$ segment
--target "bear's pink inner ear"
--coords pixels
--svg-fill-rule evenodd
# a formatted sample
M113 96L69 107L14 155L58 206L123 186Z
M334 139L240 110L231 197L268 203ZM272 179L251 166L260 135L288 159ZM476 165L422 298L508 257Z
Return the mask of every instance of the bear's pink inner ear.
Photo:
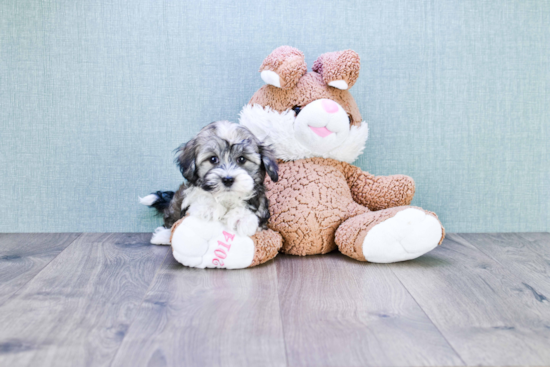
M284 89L289 89L294 87L302 76L307 72L307 67L303 53L295 48L288 46L281 46L276 49L265 59L260 68L261 76L265 83Z
M352 87L355 83L359 75L360 67L360 59L358 54L352 50L347 50L343 51L333 52L322 54L315 62L312 68L313 71L322 75L324 82L328 85L339 89L346 90Z

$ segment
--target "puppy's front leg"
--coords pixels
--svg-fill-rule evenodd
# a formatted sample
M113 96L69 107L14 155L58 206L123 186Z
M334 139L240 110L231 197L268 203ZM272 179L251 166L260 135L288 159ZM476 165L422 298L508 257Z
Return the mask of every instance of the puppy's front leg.
M214 220L216 216L216 212L215 207L213 207L209 205L205 205L201 203L196 203L198 204L191 205L187 211L188 214L192 216L197 217L205 221L210 221Z
M198 200L189 206L187 210L187 214L197 217L205 221L220 221L225 214L226 210L225 208L217 203L213 200ZM184 202L183 208L186 203Z
M257 231L259 225L259 221L257 216L249 210L244 208L236 208L231 210L226 214L225 219L226 223L229 228L236 230L239 235L244 236L250 236L254 235Z

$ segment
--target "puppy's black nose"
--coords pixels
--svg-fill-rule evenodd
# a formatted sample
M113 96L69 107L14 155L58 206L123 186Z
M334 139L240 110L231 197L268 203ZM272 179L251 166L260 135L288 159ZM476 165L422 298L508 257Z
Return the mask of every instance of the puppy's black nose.
M222 178L222 180L223 184L227 187L229 187L233 184L234 180L234 178L232 177L226 177Z

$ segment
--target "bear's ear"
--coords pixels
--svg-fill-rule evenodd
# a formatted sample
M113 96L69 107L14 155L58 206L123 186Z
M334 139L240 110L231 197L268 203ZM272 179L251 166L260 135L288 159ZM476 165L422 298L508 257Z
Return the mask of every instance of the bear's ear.
M330 86L344 90L351 88L355 83L359 75L360 67L360 59L358 54L352 50L347 50L343 51L333 52L322 54L314 63L312 70L322 75L324 82Z
M307 72L307 67L303 53L295 48L288 46L281 46L274 50L263 62L260 68L261 76L265 83L284 89L289 89L294 87L302 76Z

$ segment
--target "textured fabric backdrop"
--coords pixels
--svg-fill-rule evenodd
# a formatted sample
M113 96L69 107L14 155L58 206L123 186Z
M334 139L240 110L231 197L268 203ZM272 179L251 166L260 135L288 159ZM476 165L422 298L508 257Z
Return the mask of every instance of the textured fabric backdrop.
M160 189L175 189L182 179L173 162L173 150L207 123L221 118L236 121L239 110L262 84L258 70L263 59L276 47L287 43L305 52L309 68L320 53L351 48L361 54L361 76L351 91L372 131L364 155L355 163L374 174L407 173L417 181L417 193L413 203L438 213L448 231L474 232L550 231L550 1L234 1L137 0L133 1L72 1L4 0L0 2L0 232L37 231L151 231L161 222L146 207L138 205L138 197Z

